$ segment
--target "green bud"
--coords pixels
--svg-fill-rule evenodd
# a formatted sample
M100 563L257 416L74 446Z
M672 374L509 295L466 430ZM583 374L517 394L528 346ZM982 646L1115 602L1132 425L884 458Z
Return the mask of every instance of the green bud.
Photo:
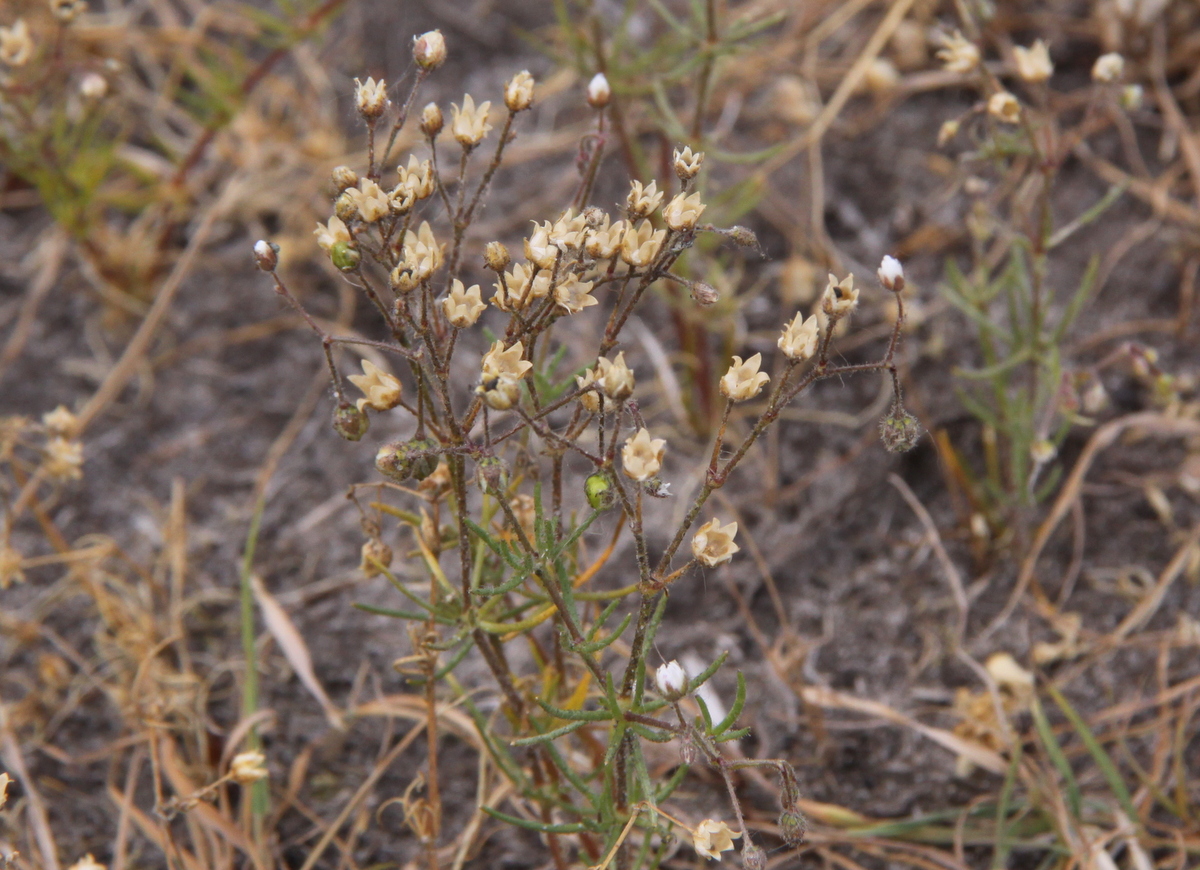
M343 401L334 408L332 423L334 430L343 438L350 441L359 441L368 430L370 422L367 414L351 403Z
M386 477L395 482L400 483L405 482L412 474L411 462L408 457L405 442L393 442L383 446L378 450L375 461L376 469Z
M426 439L414 439L407 444L412 476L419 481L425 480L437 469L439 461L438 445L433 441Z
M612 483L607 473L601 471L592 474L585 480L585 492L588 503L596 511L609 509L614 503L614 494L612 490Z
M357 268L361 257L358 251L346 242L337 242L330 248L330 255L333 265L341 271L352 271Z
M779 817L779 825L782 836L788 845L794 847L803 843L807 827L807 819L798 809L784 810Z
M479 485L485 491L498 491L507 486L508 478L507 468L503 460L495 456L483 456L477 460L476 472Z

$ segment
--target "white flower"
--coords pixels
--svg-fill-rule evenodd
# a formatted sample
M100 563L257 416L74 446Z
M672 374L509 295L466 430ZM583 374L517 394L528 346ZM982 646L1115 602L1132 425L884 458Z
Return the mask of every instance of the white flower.
M452 116L451 133L463 148L474 148L492 128L488 121L490 101L481 103L477 108L472 96L465 93L461 109L457 104L452 104Z
M802 313L797 313L793 319L785 327L781 336L777 342L777 346L789 359L801 361L808 359L815 355L818 345L820 331L816 314L805 319Z
M1028 48L1017 46L1013 50L1018 76L1024 81L1032 83L1044 82L1052 75L1054 67L1051 61L1047 45L1043 40L1038 39Z
M686 693L688 681L687 675L677 661L673 660L659 666L655 672L655 679L659 692L669 700L676 700Z
M877 272L878 277L884 288L899 293L904 287L905 282L902 264L898 259L889 255L885 255Z
M1097 82L1110 83L1117 81L1122 77L1124 70L1124 58L1120 53L1110 52L1099 57L1096 61L1091 72L1092 79Z
M715 567L731 560L732 556L741 549L734 541L739 525L735 522L722 526L717 518L713 519L699 527L692 540L693 555L696 560L709 567Z
M1014 95L1006 91L1002 91L992 95L988 102L987 109L989 114L1005 123L1015 124L1019 122L1021 110L1020 103Z
M697 853L714 860L719 860L721 852L733 849L733 839L741 838L741 833L736 833L723 822L707 819L700 823L692 833L694 847Z
M770 379L768 374L759 371L762 359L761 353L757 353L743 362L741 356L734 356L732 364L720 381L720 393L732 401L744 401L756 396Z
M665 439L652 439L647 429L641 428L637 433L626 441L622 450L623 472L634 481L645 482L656 476L660 470L666 444Z
M611 89L606 76L602 73L597 73L590 81L586 89L587 101L593 108L603 108L609 103L611 96Z

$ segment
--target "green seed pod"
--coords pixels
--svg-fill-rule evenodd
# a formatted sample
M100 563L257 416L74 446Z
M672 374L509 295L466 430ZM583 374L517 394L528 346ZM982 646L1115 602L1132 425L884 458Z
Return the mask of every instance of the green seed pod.
M499 491L508 485L508 470L503 460L494 456L484 456L477 460L476 474L479 485L485 491Z
M425 480L437 469L440 457L438 453L438 445L433 441L426 439L414 439L407 444L412 476L419 481Z
M408 457L406 447L406 442L392 442L381 447L377 453L375 463L377 470L386 477L395 482L401 483L409 479L412 474L411 462Z
M606 472L601 471L592 474L585 480L585 493L588 503L596 511L609 509L614 503L614 494L610 477Z
M330 248L330 255L333 265L341 271L352 271L357 268L361 257L358 251L346 242L337 242Z
M370 421L367 414L351 403L343 401L336 406L333 413L332 424L335 431L343 438L350 441L359 441L368 430Z
M788 845L794 847L803 843L807 827L807 821L804 815L796 809L782 811L779 817L779 825L781 834Z

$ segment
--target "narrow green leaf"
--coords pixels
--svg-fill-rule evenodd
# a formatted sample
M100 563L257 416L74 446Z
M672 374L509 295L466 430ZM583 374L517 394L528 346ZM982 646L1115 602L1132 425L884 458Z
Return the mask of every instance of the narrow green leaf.
M736 723L743 710L746 698L746 686L743 672L737 671L737 688L734 702L728 713L714 730L714 735L720 735Z
M565 834L580 833L586 831L587 827L581 823L571 823L549 824L534 820L524 819L506 814L489 806L483 806L479 808L492 817L518 827L547 834Z
M588 720L571 721L568 725L544 733L522 738L515 739L510 741L510 746L529 746L549 742L570 734L588 724Z
M1081 740L1098 766L1128 818L1135 823L1139 820L1139 815L1124 781L1111 757L1104 749L1080 714L1075 710L1057 688L1048 685L1047 690L1051 696L1075 729Z
M1079 820L1082 801L1079 786L1068 760L1052 730L1039 700L1035 696L1031 709L1036 729L1050 759L1059 772L1066 785L1068 806L1074 818Z

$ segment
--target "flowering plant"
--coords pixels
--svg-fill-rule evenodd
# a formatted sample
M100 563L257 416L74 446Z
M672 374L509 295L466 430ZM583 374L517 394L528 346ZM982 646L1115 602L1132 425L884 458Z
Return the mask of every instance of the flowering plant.
M385 335L381 340L333 336L315 321L286 287L275 246L261 241L254 254L280 294L322 339L335 396L334 428L351 442L367 436L375 414L401 414L410 435L377 448L375 465L383 480L372 484L416 505L408 510L379 499L370 508L410 529L415 557L396 565L377 518L364 517L363 571L388 578L411 608L385 612L413 623L413 649L402 668L423 683L431 712L443 682L470 711L493 761L513 785L511 807L483 806L486 813L546 835L560 867L570 851L604 864L636 841L621 866L655 866L670 848L673 819L662 808L692 763L706 762L725 778L738 821L737 832L712 819L693 830L697 850L713 858L740 836L747 860L760 858L736 800L733 777L739 767L766 766L782 779L784 836L793 843L803 834L795 775L786 761L727 759L719 745L747 733L736 726L746 695L740 674L735 704L718 721L698 694L724 659L690 676L675 662L657 670L657 694L647 687L646 665L673 586L695 568L716 568L736 556L738 523L713 518L694 528L707 505L785 406L820 379L860 372L889 372L896 402L885 430L891 445L912 443L916 426L902 410L895 360L903 320L902 269L889 257L879 274L900 310L883 360L842 366L830 362L834 331L859 303L853 276L831 277L817 313L796 316L782 329L778 366L767 371L762 354L733 358L719 385L727 400L702 483L676 529L663 541L648 533L647 502L667 497L666 444L639 409L635 374L622 347L623 328L656 284L665 280L688 286L698 304L715 302L716 291L672 270L702 232L758 247L750 230L701 223L706 208L699 182L704 155L687 147L674 154L676 193L636 180L618 214L590 204L602 149L592 147L570 207L546 220L534 220L518 263L500 241L487 241L479 258L494 291L485 305L471 230L492 178L501 165L519 118L534 103L535 81L523 71L505 85L502 113L466 94L446 126L441 109L431 102L419 114L425 154L391 169L396 135L408 121L422 84L445 55L440 33L418 38L417 77L386 127L389 88L383 81L358 84L357 103L367 131L369 161L362 175L345 166L334 170L334 214L315 231L332 264L375 306ZM471 655L483 660L503 703L492 713L454 678L455 668ZM634 541L629 585L607 590L589 588L626 530ZM679 740L683 764L667 783L651 781L642 743ZM349 380L363 395L350 396L338 357L345 347L386 354L396 363L396 375L368 358ZM595 336L577 371L562 372L568 334ZM600 76L589 84L587 97L601 134L611 93ZM582 536L601 524L611 526L611 545L597 557L587 557ZM525 642L541 670L538 680L514 666L508 645ZM730 420L735 405L753 402L748 432L736 438ZM413 826L429 850L436 848L440 822ZM679 564L675 557L691 533L691 558ZM427 781L437 780L436 754L431 751ZM436 788L431 790L431 816L440 819ZM444 127L457 158L444 155ZM431 750L438 718L430 712Z

